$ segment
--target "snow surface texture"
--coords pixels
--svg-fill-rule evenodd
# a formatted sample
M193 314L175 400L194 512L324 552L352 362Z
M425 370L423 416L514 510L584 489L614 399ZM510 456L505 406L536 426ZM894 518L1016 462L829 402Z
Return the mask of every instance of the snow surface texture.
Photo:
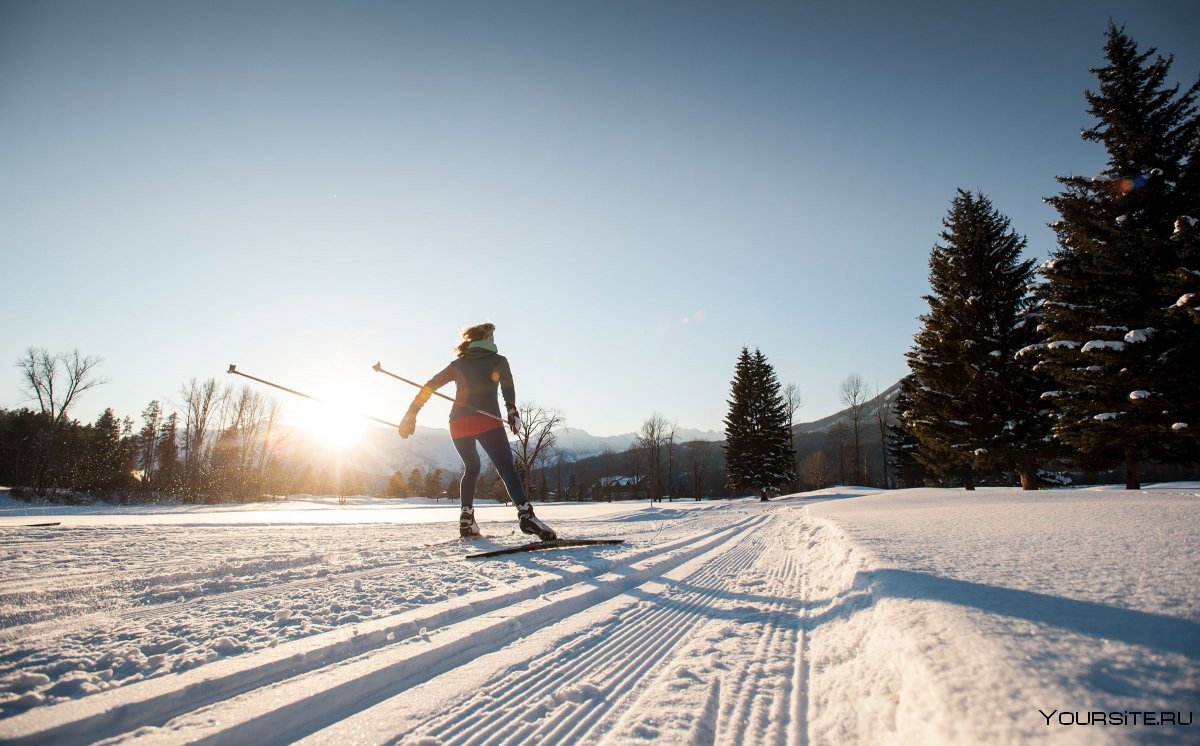
M466 560L476 548L520 543L511 507L477 507L485 542L455 541L457 508L430 504L401 510L379 501L290 500L265 509L33 508L0 496L0 742L9 743L510 743L947 743L1043 741L1057 743L1197 742L1198 725L1070 726L1038 712L1192 712L1200 708L1200 603L1195 592L1200 553L1200 486L1175 485L1141 491L1077 490L1031 493L1009 490L832 490L763 504L751 499L719 503L545 505L538 513L568 537L626 537L626 545L524 554L497 560ZM59 526L18 526L52 520Z

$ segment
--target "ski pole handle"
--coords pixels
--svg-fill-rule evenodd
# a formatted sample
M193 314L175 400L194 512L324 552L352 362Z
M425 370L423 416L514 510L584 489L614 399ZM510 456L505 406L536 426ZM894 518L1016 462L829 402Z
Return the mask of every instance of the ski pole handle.
M434 395L470 410L474 412L491 418L503 423L507 422L503 418L491 413L465 404L447 395L431 389L430 392ZM383 368L379 361L372 366L372 369L420 389L425 389L424 385L398 375Z

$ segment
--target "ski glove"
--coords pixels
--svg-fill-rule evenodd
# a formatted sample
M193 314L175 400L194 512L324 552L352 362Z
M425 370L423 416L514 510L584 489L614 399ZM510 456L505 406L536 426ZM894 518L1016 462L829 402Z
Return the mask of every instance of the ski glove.
M519 434L521 423L515 403L506 403L508 418L508 424L512 433L515 434Z
M415 431L417 414L420 408L414 403L409 409L401 421L398 426L398 431L401 438L406 439L412 435Z
M406 415L401 421L398 426L398 431L401 438L406 439L412 435L415 431L416 423L416 417L411 415Z

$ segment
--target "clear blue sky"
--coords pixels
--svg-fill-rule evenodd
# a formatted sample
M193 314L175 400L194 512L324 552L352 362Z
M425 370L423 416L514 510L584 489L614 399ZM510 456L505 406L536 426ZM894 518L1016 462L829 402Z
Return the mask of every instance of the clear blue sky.
M29 345L99 355L107 384L84 395L73 414L90 422L106 405L135 418L152 398L175 403L186 380L225 376L227 365L312 393L352 387L376 416L398 420L414 392L369 370L374 362L422 381L447 362L459 327L490 318L516 375L518 397L563 410L569 425L602 435L633 431L655 411L694 429L721 429L732 371L742 345L761 348L784 382L797 383L806 403L798 418L811 421L841 409L837 385L852 372L883 389L902 376L927 287L927 258L956 187L983 191L1029 240L1029 254L1043 259L1053 247L1052 212L1040 199L1057 191L1056 175L1099 172L1105 154L1079 138L1110 15L1140 43L1175 55L1174 80L1190 84L1200 73L1200 2L823 3L569 2L3 2L0 9L0 407L22 404L15 362ZM445 408L432 403L420 423L444 427Z

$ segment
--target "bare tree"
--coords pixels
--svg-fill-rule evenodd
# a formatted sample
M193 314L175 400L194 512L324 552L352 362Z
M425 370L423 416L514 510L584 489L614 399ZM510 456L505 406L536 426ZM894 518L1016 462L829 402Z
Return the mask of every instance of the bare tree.
M185 477L193 491L198 490L201 469L205 462L209 446L207 442L214 416L218 413L224 394L220 391L215 378L200 382L193 378L180 390L184 400L185 426L183 447L184 455L183 465Z
M635 500L639 495L639 491L638 484L640 480L641 472L642 459L645 454L644 449L635 443L629 447L626 452L632 471L633 487Z
M651 477L650 492L651 501L657 498L661 500L663 493L661 481L661 448L666 440L666 435L669 425L665 417L659 413L655 412L646 420L642 424L638 437L638 444L645 452L648 464L647 468Z
M106 380L95 377L95 369L102 362L99 357L91 356L81 357L77 349L69 353L50 354L46 349L29 347L25 356L15 363L20 370L22 390L30 400L37 400L41 414L45 417L45 426L41 428L34 441L34 461L30 483L37 495L44 494L52 482L51 469L57 461L55 452L60 440L58 431L67 420L68 409L78 396L96 386L103 384Z
M608 478L613 476L613 464L616 455L609 445L605 445L600 453L602 468L602 478L600 483L602 487L604 500L611 502L611 480Z
M795 435L795 413L804 405L798 386L794 383L788 383L782 390L785 409L787 413L788 421L789 449L792 455L794 480L794 489L799 490L799 473L796 462Z
M278 406L274 398L253 391L244 386L235 400L238 417L233 423L239 434L239 468L248 474L259 472L260 477L272 447L271 434L278 413Z
M144 485L155 485L155 474L158 468L160 439L159 432L163 422L161 403L154 399L143 411L142 416L144 425L138 435L138 454L137 463L142 474L141 479Z
M569 494L570 481L564 481L567 472L574 461L573 454L565 449L556 446L552 450L548 460L554 470L555 490L560 501L565 495L569 498L574 497Z
M861 484L865 481L863 473L863 461L861 449L862 441L862 428L866 406L868 399L866 386L861 376L855 373L848 376L843 381L840 388L841 401L846 405L849 411L849 425L852 437L854 459L852 473L852 478L856 484Z
M533 402L529 402L519 407L519 415L521 423L512 445L517 468L527 489L532 489L530 477L549 455L556 443L557 437L556 431L565 426L566 422L563 413L556 409L541 406Z
M219 448L222 480L228 491L241 497L253 497L256 492L261 494L265 481L268 456L271 446L270 436L277 414L277 405L274 399L257 392L246 385L235 391L229 390L221 401Z
M684 455L685 467L690 474L693 487L693 498L698 501L703 498L703 488L707 470L711 463L714 451L714 445L707 441L694 441L687 444Z
M837 464L838 476L838 483L843 485L847 484L845 466L845 453L846 443L850 437L850 429L845 420L840 420L828 429L828 435L829 442L833 446Z
M676 438L678 430L678 425L677 421L672 420L666 427L664 435L667 449L668 461L668 466L667 489L672 501L676 490L674 482L674 470Z
M100 357L92 356L81 357L77 349L69 353L50 354L45 348L36 349L29 346L25 357L18 359L16 364L22 375L22 388L29 398L37 400L41 413L47 415L54 426L66 420L67 411L77 396L103 383L107 380L95 377L95 370L102 361Z
M805 488L821 489L832 482L832 466L825 451L815 451L807 456L799 465Z
M882 470L883 476L883 485L885 489L891 487L888 471L888 426L892 417L893 401L881 395L876 383L873 400L875 404L874 416L880 433Z
M280 410L277 400L271 397L268 404L265 419L265 430L262 437L259 453L259 461L257 467L260 472L265 473L270 459L275 449L276 444L272 440L272 434L279 415Z

